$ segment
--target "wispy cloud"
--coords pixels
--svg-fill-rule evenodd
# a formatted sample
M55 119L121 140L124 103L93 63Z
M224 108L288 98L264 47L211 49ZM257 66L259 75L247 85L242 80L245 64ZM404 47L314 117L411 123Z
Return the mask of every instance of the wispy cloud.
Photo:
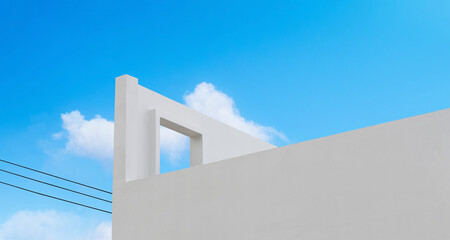
M112 240L111 226L111 222L103 222L95 224L87 224L85 220L78 216L70 213L59 212L55 210L43 210L32 211L24 210L16 213L0 225L0 240L40 240L44 239L49 240L59 240L63 239L68 240Z

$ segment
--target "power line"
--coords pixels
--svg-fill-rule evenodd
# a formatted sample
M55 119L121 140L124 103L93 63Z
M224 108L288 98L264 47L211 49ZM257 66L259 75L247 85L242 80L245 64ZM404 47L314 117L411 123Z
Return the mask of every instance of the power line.
M78 182L61 177L48 173L31 168L21 165L14 163L1 159L0 160L2 162L16 166L29 170L43 174L56 178L66 181L76 184L93 189L100 191L105 193L112 194L112 192L101 189L91 186Z
M24 188L14 185L4 182L0 181L0 183L6 185L16 188L26 191L43 196L51 198L62 201L76 205L88 208L99 211L107 213L112 214L112 212L101 209L86 205L75 202L60 198L49 195Z
M54 187L58 188L75 193L89 197L99 200L111 203L113 202L102 198L101 198L87 194L70 189L56 185L46 182L36 179L25 176L15 173L11 172L6 170L0 169L0 171L13 175L27 179L37 182L41 183Z

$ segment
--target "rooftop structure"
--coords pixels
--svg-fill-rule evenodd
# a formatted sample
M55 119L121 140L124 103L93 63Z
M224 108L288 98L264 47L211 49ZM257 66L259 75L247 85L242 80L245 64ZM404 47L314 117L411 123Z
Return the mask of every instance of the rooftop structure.
M274 239L354 240L369 239L450 239L450 149L450 109L396 121L278 148L206 116L138 85L138 79L126 75L116 78L113 217L113 240L140 239L226 240L233 239L263 240ZM159 175L159 125L172 129L190 137L191 142L191 168Z

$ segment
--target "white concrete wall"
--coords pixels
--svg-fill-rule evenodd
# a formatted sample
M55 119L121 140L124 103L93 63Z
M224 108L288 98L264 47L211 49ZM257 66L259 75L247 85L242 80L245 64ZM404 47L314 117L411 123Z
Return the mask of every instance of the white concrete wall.
M275 146L264 141L256 138L211 118L139 85L137 79L128 75L124 75L116 79L115 128L114 157L114 186L120 185L125 182L145 178L159 174L160 156L160 125L179 132L190 137L190 152L191 166L199 165L268 149L276 148Z
M130 182L114 187L113 204L113 240L133 239L176 240L222 240L238 239L259 240L272 239L357 240L368 239L399 240L450 239L450 109L441 111L278 148Z

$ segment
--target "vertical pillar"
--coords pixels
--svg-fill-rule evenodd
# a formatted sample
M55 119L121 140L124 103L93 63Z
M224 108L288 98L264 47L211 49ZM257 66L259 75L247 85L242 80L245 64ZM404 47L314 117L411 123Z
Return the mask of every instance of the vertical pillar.
M137 157L135 144L137 136L137 121L136 117L138 97L137 95L138 81L137 79L128 75L124 75L116 78L115 103L114 135L114 151L113 176L114 186L119 186L123 183L128 180L129 172L132 168L129 163L134 161Z
M149 167L148 165L149 172L147 176L160 174L160 117L157 111L154 109L147 112L148 119L145 120L147 128L143 133L147 132L149 134L140 134L146 139L143 139L143 143L145 143L145 146L140 146L147 151L145 155L149 157L145 160L149 161Z
M128 75L124 75L116 78L116 95L115 118L114 178L125 182L145 178L154 175L160 174L160 162L159 158L160 144L160 120L157 110L146 110L141 104L146 104L139 98L140 94L138 82L138 79Z
M190 165L191 167L204 164L203 163L203 138L201 134L198 134L198 135L190 137Z

